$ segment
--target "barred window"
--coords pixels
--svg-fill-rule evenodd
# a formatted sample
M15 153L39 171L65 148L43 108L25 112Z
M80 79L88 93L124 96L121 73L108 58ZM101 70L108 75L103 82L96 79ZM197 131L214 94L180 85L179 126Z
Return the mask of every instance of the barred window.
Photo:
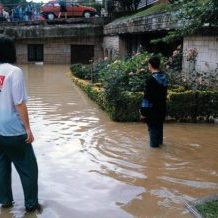
M44 58L43 55L44 57L43 52L43 44L28 44L28 61L43 61Z

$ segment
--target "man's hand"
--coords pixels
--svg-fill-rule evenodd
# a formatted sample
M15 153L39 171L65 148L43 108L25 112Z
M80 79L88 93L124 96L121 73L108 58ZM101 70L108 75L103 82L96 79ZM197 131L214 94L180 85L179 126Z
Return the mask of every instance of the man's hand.
M142 115L140 111L139 112L139 117L140 121L145 122L146 118L146 117Z
M29 144L33 142L34 141L34 137L32 133L31 129L26 129L27 138L26 138L25 142Z
M34 140L34 138L30 127L28 113L27 108L25 103L20 103L22 104L16 105L16 107L17 111L24 127L27 135L27 137L25 141L27 142L25 143L32 143Z
M140 113L140 120L144 120L146 117L141 115Z

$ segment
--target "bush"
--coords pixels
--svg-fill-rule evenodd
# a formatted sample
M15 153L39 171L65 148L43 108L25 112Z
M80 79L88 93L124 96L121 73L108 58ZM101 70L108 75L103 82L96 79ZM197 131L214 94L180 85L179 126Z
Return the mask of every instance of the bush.
M198 211L202 216L203 217L210 218L214 218L218 217L218 200L214 200L212 201L206 202L202 204L196 205L196 208Z
M183 92L187 91L186 87L178 85L174 85L169 87L169 92L177 92L175 93Z
M116 121L124 122L137 121L139 120L139 105L142 100L144 94L140 93L126 92L128 91L124 92L122 92L120 100L117 103L116 107L114 107L115 110L112 117L113 120Z
M202 118L207 120L208 121L209 121L211 117L218 117L218 91L198 91L196 102L197 106L197 118Z
M168 108L168 115L178 121L193 122L200 120L210 121L212 117L218 117L218 91L192 91L188 90L190 91L176 92L169 91L168 96L167 104ZM112 120L122 122L135 121L139 121L139 104L142 100L143 96L143 92L132 92L121 90L119 90L119 95L115 98L111 96L111 100L103 89L93 85L86 81L77 78L72 76L72 80L85 91L90 98L98 103L99 106L108 113ZM117 89L113 92L117 95ZM113 84L110 85L113 87Z
M179 121L191 121L195 120L197 107L195 97L196 99L196 93L192 91L186 91L186 92L179 93L181 92L176 93L172 92L169 92L167 105L168 109L168 115L173 118L174 118Z
M148 60L152 54L146 52L137 54L132 57L121 60L117 60L112 62L108 60L100 60L90 65L73 64L71 67L72 74L77 77L84 80L91 80L93 83L84 83L78 80L77 82L82 89L87 92L88 96L97 102L103 109L107 111L112 119L118 121L134 121L138 120L138 105L143 97L143 92L146 80L150 74L147 71ZM173 118L179 121L188 121L195 122L202 119L208 121L213 117L218 116L218 91L201 91L191 90L187 91L187 87L182 86L177 83L170 86L168 97L168 115ZM162 60L162 68L165 72L166 59L159 54ZM178 52L174 54L174 58L179 57L176 61L180 63L180 59L181 54ZM174 79L179 81L178 77L171 77L171 82ZM174 62L169 66L174 69L177 65L174 66Z
M218 115L218 92L216 91L186 91L181 93L169 92L168 99L168 114L173 118L174 118L179 121L188 121L195 122L199 120L203 120L210 121L213 117L217 117Z
M73 75L81 79L87 80L91 80L91 67L90 65L76 64L72 64L70 68Z
M108 96L106 94L102 89L91 84L87 81L84 81L73 76L71 76L71 78L82 90L86 92L88 96L98 104L101 108L107 112L112 120L117 121L123 122L128 121L135 121L139 120L138 106L141 101L143 97L143 93L122 92L119 99L118 98L116 102L111 102L108 100Z

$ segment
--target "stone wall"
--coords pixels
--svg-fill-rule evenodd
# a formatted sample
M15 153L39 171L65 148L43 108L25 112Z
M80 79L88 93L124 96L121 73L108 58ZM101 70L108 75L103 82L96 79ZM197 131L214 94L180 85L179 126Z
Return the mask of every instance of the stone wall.
M147 32L147 33L156 31L169 30L174 29L178 27L172 17L169 13L161 13L159 14L151 15L144 17L139 17L132 19L118 19L104 26L104 34L107 35L125 34L127 33L131 34L136 33L143 33Z
M103 45L104 53L104 57L109 57L107 58L111 59L113 58L115 54L119 52L119 36L106 36L105 38L104 36Z
M192 48L196 48L198 52L198 54L196 62L196 70L199 72L212 72L212 74L217 67L218 69L218 35L214 36L196 36L186 37L184 38L183 49L184 54L186 54L188 50ZM190 62L186 61L186 57L184 56L183 66L183 70L187 72L189 72L190 68Z
M152 15L144 17L139 17L131 19L117 19L110 23L104 26L104 42L103 46L105 51L107 51L103 53L110 58L112 56L113 58L114 51L118 52L121 57L126 57L124 56L130 55L138 51L141 46L148 38L152 40L151 36L159 33L163 35L167 30L176 29L177 25L169 13L160 13L158 14ZM141 39L140 36L144 36Z

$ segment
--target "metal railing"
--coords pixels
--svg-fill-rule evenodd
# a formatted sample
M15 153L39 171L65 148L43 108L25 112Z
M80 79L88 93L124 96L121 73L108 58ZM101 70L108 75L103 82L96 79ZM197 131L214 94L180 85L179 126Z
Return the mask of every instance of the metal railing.
M159 0L141 0L141 1L138 6L138 9L141 9L156 2Z

